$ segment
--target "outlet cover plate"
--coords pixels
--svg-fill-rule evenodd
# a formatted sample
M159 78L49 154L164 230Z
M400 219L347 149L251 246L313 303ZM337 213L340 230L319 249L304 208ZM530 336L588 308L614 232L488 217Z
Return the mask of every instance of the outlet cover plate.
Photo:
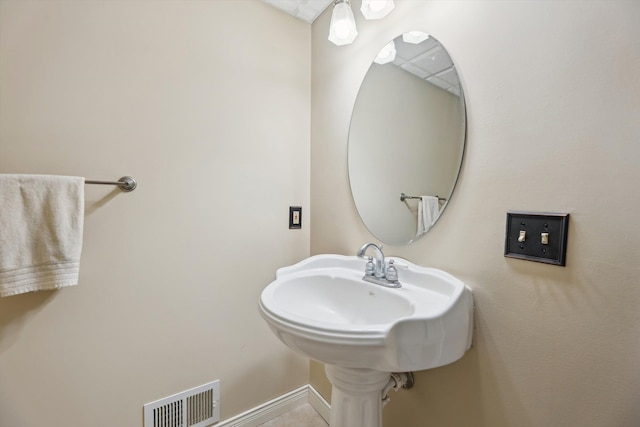
M507 218L505 244L505 257L545 263L562 266L566 266L566 254L568 230L569 214L561 213L543 213L516 211L508 211ZM547 244L543 243L544 239L543 233L546 234Z
M298 206L290 206L289 211L289 229L302 229L302 207Z

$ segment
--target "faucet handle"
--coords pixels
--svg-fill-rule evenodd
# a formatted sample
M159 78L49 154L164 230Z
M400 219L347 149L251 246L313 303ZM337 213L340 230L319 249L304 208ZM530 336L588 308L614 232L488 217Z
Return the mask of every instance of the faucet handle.
M402 269L404 270L409 269L409 265L400 261L400 262L396 259L390 259L389 262L393 261L394 265L397 269Z
M365 275L369 276L373 276L375 273L375 267L373 263L373 259L370 255L369 257L365 267Z
M397 269L394 264L394 260L390 260L386 268L386 279L389 281L397 281L398 279L398 273Z

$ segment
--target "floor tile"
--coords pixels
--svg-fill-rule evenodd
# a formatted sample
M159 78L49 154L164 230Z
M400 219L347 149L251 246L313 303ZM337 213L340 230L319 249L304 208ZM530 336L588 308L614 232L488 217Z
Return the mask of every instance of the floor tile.
M328 427L328 425L320 415L315 410L310 404L306 404L289 412L258 427Z

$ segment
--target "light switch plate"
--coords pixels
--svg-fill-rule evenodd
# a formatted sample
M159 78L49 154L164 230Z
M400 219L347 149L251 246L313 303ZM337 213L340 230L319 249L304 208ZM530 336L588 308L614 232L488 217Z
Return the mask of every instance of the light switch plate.
M566 264L566 254L569 214L561 213L544 213L513 211L508 211L507 218L505 244L505 257L514 258L563 266Z

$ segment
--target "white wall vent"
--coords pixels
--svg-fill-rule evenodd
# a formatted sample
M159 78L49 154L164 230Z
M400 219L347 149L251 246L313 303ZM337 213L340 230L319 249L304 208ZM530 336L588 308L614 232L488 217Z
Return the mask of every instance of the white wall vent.
M220 416L219 401L220 397L219 384L219 380L211 382L144 405L144 427L207 427L214 423L219 421Z

